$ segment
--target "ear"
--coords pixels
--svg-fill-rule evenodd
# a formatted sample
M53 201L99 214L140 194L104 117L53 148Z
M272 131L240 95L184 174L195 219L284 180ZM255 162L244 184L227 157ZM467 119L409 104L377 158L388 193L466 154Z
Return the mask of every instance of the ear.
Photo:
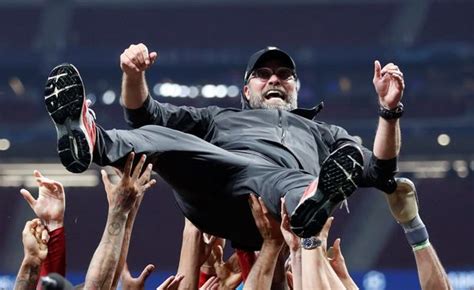
M250 89L248 85L244 85L243 89L243 93L247 101L249 100L249 93Z

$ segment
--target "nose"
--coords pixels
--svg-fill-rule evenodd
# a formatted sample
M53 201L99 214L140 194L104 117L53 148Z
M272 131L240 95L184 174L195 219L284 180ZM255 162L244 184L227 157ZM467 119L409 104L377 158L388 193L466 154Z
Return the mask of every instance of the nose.
M268 84L273 85L280 84L280 79L275 75L277 74L272 74L270 78L268 80Z

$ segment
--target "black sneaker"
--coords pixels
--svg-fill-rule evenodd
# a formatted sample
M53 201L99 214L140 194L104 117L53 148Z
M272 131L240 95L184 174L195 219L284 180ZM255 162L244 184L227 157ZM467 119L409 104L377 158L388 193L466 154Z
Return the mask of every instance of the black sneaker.
M45 105L56 127L58 144L58 153L62 163L68 171L75 173L81 173L88 169L92 161L93 152L96 135L95 117L93 112L88 108L88 104L85 97L85 92L82 80L78 71L72 64L61 64L53 69L49 74L45 88Z
M312 183L305 191L299 203L291 215L290 222L291 228L296 235L305 238L313 236L319 233L327 220L340 202L344 200L352 194L357 188L363 172L363 156L360 148L353 144L345 144L332 152L321 165L319 178Z

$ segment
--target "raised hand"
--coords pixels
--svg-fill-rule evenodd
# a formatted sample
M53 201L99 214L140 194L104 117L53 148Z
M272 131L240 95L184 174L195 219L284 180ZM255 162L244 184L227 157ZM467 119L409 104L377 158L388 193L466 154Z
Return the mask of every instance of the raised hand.
M289 217L287 212L285 203L284 198L281 198L281 217L282 219L280 227L283 237L286 243L289 247L291 251L298 251L299 248L300 250L300 239L297 235L293 233L290 227L289 221Z
M283 243L283 237L282 233L280 229L280 224L275 219L269 212L264 203L261 197L257 198L254 194L250 194L249 201L250 207L257 227L264 241L274 241L279 243Z
M36 259L42 261L46 258L48 251L47 244L49 240L49 235L47 230L41 222L40 219L34 219L27 222L22 233L22 240L24 248L24 253L25 259Z
M329 248L327 252L327 257L329 261L332 268L341 281L347 290L359 289L355 283L352 279L346 266L344 257L343 257L340 245L341 239L339 238L335 240L335 241L332 247Z
M64 221L65 203L65 195L63 185L59 182L45 177L36 169L33 174L36 180L38 187L38 197L36 200L29 191L25 189L21 189L20 192L33 210L38 218L40 219L50 232L63 226Z
M218 245L213 248L213 255L215 258L214 268L218 279L218 284L220 285L220 289L234 289L242 282L242 277L240 267L238 260L237 254L235 253L224 263L223 256L223 247L220 245Z
M149 164L142 174L142 170L147 156L142 155L138 163L132 172L133 161L136 154L132 152L128 156L120 182L117 184L112 184L105 170L101 170L102 177L107 195L107 197L109 204L109 211L112 210L129 212L132 208L137 200L140 200L144 192L156 183L155 179L150 179L152 168L152 164Z
M157 290L174 290L178 289L179 286L184 277L184 275L178 274L175 276L171 276L164 281L161 285L157 287Z
M140 275L136 278L132 277L130 271L129 273L128 265L125 263L122 273L122 289L125 290L141 290L145 289L145 283L147 279L150 275L155 269L155 266L151 264L147 265Z
M379 103L384 107L390 109L394 109L398 105L402 98L405 86L403 74L400 70L399 67L392 63L387 64L382 68L380 63L377 59L374 63L374 73L373 82L374 86L379 98Z
M137 44L133 44L128 48L124 50L120 57L120 66L123 72L129 76L134 76L139 75L150 67L156 60L159 55L155 52L149 52L147 47L142 43Z

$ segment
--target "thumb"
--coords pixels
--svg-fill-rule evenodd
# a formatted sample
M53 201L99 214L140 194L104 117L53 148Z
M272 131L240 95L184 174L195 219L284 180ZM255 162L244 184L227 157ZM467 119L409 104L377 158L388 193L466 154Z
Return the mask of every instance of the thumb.
M156 52L151 52L149 55L150 61L152 65L156 60L158 57L158 53Z
M150 275L155 269L155 266L152 264L150 264L146 266L138 278L140 280L144 282Z
M374 79L378 79L381 78L381 65L379 61L377 60L375 60L374 65Z
M216 261L220 263L220 264L224 263L223 258L223 247L220 245L218 245L216 251Z
M341 239L339 238L335 240L333 247L334 247L335 257L342 256L341 247L340 248Z
M28 203L33 210L34 208L34 206L36 202L35 198L33 197L29 191L25 189L21 189L20 192L24 198Z

